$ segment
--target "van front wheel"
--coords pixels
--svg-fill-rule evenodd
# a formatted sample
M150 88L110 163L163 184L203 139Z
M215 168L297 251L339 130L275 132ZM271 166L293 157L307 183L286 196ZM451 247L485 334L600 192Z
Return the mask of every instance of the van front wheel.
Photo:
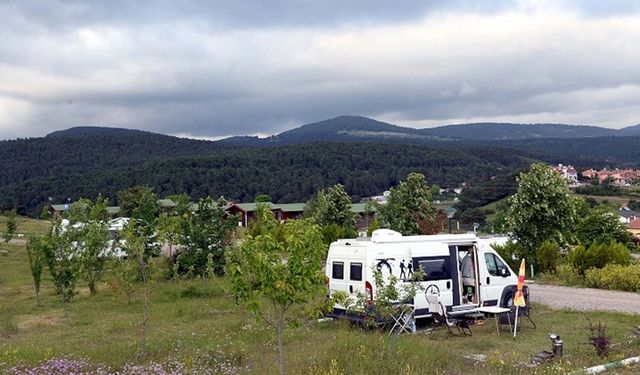
M506 293L502 302L502 307L511 308L513 305L514 294L513 291L510 291Z

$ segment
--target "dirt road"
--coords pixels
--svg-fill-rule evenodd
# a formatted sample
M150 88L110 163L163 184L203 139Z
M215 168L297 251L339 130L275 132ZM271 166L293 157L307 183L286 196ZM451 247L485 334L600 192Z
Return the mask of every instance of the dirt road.
M556 308L571 309L581 311L598 310L640 314L640 293L634 293L584 288L578 288L538 284L529 284L531 294L531 298L533 302L541 303Z

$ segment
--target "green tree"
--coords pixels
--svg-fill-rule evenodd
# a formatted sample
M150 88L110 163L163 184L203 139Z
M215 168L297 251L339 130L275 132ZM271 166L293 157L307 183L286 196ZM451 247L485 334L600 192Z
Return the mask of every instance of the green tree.
M330 243L340 238L354 237L357 235L356 228L356 214L351 211L351 199L344 189L343 185L337 184L325 190L320 190L307 204L305 210L305 217L309 217L316 223L322 227L323 236L326 244Z
M412 235L423 234L421 228L426 228L435 221L436 214L430 202L431 198L431 192L424 175L420 173L410 173L405 181L401 181L399 185L391 189L386 204L380 206L378 210L382 224L405 235Z
M509 208L506 219L506 227L518 244L524 248L525 252L524 256L533 263L537 261L536 252L545 240L553 241L561 246L565 245L573 239L572 233L577 219L577 207L576 200L569 189L566 180L548 166L544 164L533 164L529 172L521 173L518 179L518 191L508 199Z
M119 194L119 202L121 206L121 214L124 216L130 216L130 220L129 225L135 233L137 237L142 239L145 245L144 257L147 258L158 255L160 250L160 244L157 237L157 220L160 213L160 208L157 202L157 197L150 187L138 186L131 188L122 190Z
M70 239L76 248L76 252L80 263L80 272L83 278L87 281L91 295L97 294L97 284L102 278L107 258L109 255L109 229L108 221L109 215L107 210L108 204L107 200L99 196L95 202L85 199L80 200L72 204L68 215L70 224L67 229L66 234Z
M3 240L4 238L5 243L9 243L13 238L17 229L16 214L16 210L12 209L9 213L7 218L5 231L3 235Z
M319 191L309 204L310 209L306 211L306 216L312 218L319 226L325 226L332 224L345 228L355 229L356 216L351 210L351 199L344 189L343 185L337 184L327 189L324 189Z
M39 294L40 290L42 273L46 260L46 254L49 252L48 247L50 246L49 235L31 235L28 240L26 248L30 269L34 283L34 288L36 296L37 304L40 305L40 301Z
M615 214L603 207L597 207L588 210L586 214L579 219L576 228L576 235L580 243L588 247L593 243L608 243L614 241L626 244L631 243L632 237Z
M178 256L178 260L181 274L190 270L204 276L206 272L207 262L209 254L213 256L214 270L216 274L221 275L224 270L224 254L231 242L233 234L237 224L237 218L229 215L223 210L227 202L221 198L215 202L212 198L208 197L200 200L198 204L198 208L182 221L182 231L181 242L182 248Z
M138 236L135 226L130 224L125 227L123 233L123 237L126 241L127 255L135 265L137 274L143 290L143 314L141 338L141 352L147 353L147 334L150 315L152 293L157 280L157 270L154 266L153 258L148 255L147 239L143 237Z
M60 298L64 309L65 317L68 316L67 309L67 305L76 294L76 282L79 276L80 264L77 250L74 241L74 236L67 233L68 226L64 226L59 219L54 222L51 234L48 240L48 246L45 247L46 251L45 256L51 278L55 288L56 293Z
M319 227L308 219L289 221L283 224L278 223L270 210L262 207L257 213L261 227L260 232L249 236L229 252L226 272L230 276L233 292L240 302L262 319L276 331L279 354L279 366L281 375L285 372L283 333L289 324L295 322L310 311L320 313L325 306L318 306L313 303L327 291L324 285L325 276L322 270L323 260L326 255L326 249L323 243Z
M259 203L265 203L272 202L272 198L270 195L266 194L260 194L255 197L254 202Z
M627 207L631 210L636 211L640 211L640 202L636 200L632 199L628 201Z

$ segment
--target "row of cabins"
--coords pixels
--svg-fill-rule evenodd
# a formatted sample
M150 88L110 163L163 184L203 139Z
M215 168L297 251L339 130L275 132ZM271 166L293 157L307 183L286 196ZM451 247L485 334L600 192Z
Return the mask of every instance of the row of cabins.
M225 212L239 217L238 227L247 227L252 221L256 220L256 210L259 203L229 203L225 208ZM298 219L302 217L306 203L293 203L279 204L278 203L266 203L274 214L277 220L282 222L293 219ZM365 203L353 203L350 210L357 215L357 226L358 230L366 230L374 218L375 212L375 208L371 204L368 208ZM161 209L170 212L178 205L170 199L161 199L157 201ZM60 215L70 208L70 204L62 204L60 205L51 205L51 211L52 215ZM120 207L114 206L106 208L110 215L117 216L120 211ZM192 210L197 210L198 205L193 203L191 207Z

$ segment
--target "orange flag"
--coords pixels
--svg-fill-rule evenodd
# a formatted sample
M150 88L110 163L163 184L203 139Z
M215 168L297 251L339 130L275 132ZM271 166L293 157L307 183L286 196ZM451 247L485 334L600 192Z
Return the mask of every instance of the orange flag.
M518 279L517 290L516 294L514 298L514 305L520 307L526 306L526 302L522 291L523 289L525 277L525 261L526 260L522 259L519 271Z

